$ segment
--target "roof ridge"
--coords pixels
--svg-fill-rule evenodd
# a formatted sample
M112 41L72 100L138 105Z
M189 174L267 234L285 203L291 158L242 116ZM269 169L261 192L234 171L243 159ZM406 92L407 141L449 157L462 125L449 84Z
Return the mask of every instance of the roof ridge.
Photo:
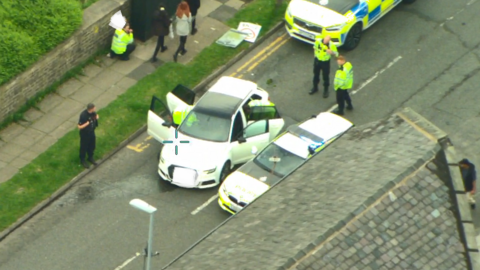
M387 196L395 196L391 191L406 184L404 183L413 178L422 169L426 168L427 164L435 159L435 154L443 148L437 143L434 149L427 152L425 154L422 158L417 160L413 165L408 168L396 178L386 184L373 195L368 198L363 204L332 228L316 239L306 247L298 252L293 258L288 259L286 263L278 269L293 270L303 261L320 249L331 240L340 234L349 225L361 217L373 208Z

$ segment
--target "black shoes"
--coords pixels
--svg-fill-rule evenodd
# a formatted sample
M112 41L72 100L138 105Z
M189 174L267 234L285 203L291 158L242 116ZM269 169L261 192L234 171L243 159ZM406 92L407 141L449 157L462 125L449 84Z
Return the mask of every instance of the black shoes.
M476 208L476 204L471 204L471 209L475 209Z
M164 46L161 50L160 52L164 52L169 48L166 46Z
M98 165L96 161L92 158L88 159L88 161L94 165Z
M323 98L328 98L329 96L329 91L328 90L324 90L323 94Z
M196 28L192 30L191 35L195 35L197 33L197 29Z
M152 57L151 62L153 63L157 62L158 59L156 57Z
M313 88L313 89L309 91L309 94L312 95L316 93L317 91L318 93L318 90Z
M87 169L90 168L90 165L84 161L81 162L81 163L83 167Z
M333 111L333 113L338 115L343 116L344 114L345 113L341 112L337 109Z
M185 51L180 52L181 57L182 56L186 54L187 52L187 50L183 50Z
M177 63L177 54L174 54L173 58L175 63L176 61Z
M353 110L353 106L351 105L347 106L346 109L350 111Z

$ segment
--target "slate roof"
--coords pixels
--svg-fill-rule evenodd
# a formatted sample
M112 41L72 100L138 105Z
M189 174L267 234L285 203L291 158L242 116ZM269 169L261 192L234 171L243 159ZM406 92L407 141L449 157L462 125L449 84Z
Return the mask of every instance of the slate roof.
M452 170L446 166L447 162L446 155L441 145L430 135L416 126L415 122L395 114L387 119L356 127L236 215L229 219L163 269L199 270L208 269L250 270L291 269L303 270L330 269L346 270L363 269L471 269L469 252L479 252L475 243L466 244L472 233L460 220L472 219L465 207L464 195L455 195L451 187ZM458 205L463 205L463 210L459 211Z

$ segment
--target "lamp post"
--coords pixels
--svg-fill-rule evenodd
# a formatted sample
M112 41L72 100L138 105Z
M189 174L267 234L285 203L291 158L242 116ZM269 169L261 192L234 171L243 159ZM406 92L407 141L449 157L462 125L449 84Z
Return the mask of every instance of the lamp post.
M138 209L149 214L150 214L150 221L149 232L147 248L146 254L147 260L147 265L146 270L150 270L152 253L151 250L152 246L153 230L153 216L157 209L144 201L139 199L134 199L130 201L130 205L137 209Z

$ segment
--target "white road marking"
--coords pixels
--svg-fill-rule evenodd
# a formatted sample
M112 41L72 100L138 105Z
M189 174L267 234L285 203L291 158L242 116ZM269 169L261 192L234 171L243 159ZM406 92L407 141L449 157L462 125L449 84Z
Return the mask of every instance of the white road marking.
M138 252L137 252L135 256L132 257L127 260L122 264L113 270L120 270L127 266L130 263L142 254Z
M205 208L212 202L218 198L218 194L214 196L213 196L207 201L203 204L195 209L195 210L190 213L193 215L194 215L198 213L203 209Z
M355 90L350 93L350 95L354 95L355 94L361 90L369 84L374 80L381 74L391 67L397 62L402 59L402 56L398 56L389 63L388 64L387 66L382 69L378 71L372 76L364 82ZM331 112L336 109L338 105L334 105L327 111L330 112Z

